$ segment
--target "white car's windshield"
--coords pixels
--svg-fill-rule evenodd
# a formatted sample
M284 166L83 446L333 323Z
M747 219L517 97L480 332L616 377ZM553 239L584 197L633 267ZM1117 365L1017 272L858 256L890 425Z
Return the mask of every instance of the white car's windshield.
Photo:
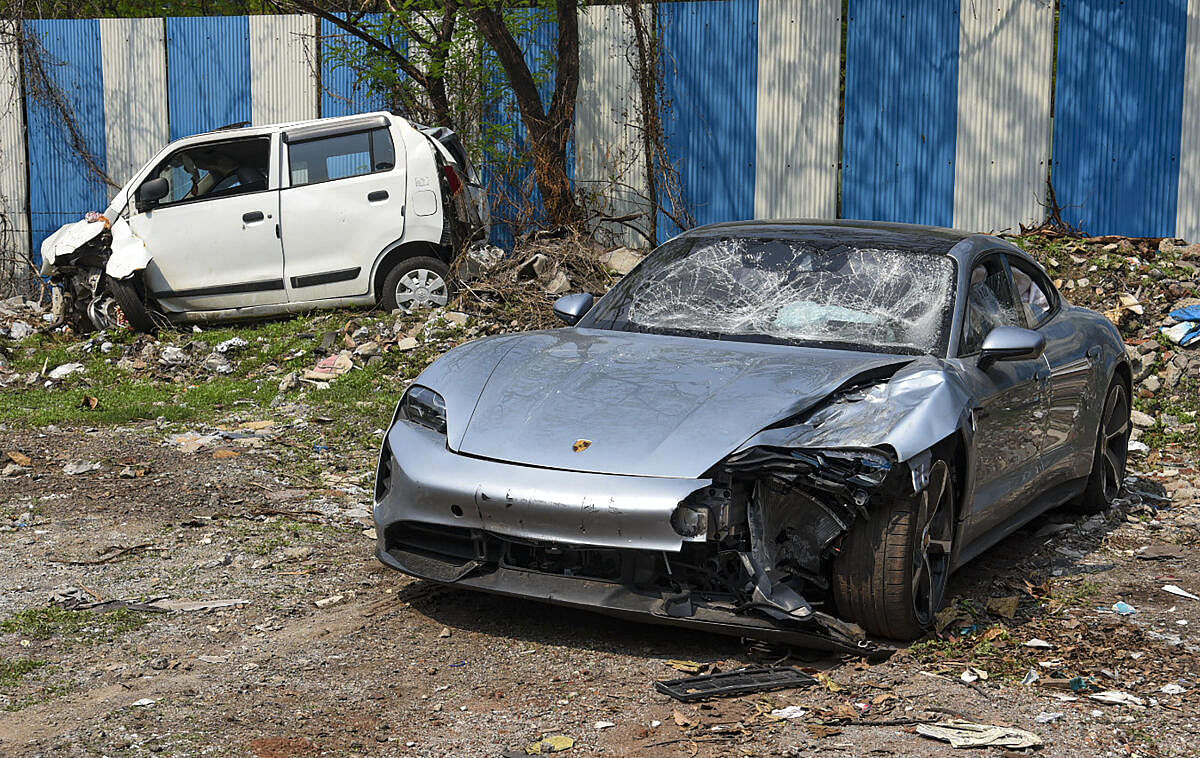
M902 353L934 353L944 349L954 291L954 262L943 254L845 244L819 246L796 239L683 238L659 248L597 304L580 326L609 329L800 344L813 344Z

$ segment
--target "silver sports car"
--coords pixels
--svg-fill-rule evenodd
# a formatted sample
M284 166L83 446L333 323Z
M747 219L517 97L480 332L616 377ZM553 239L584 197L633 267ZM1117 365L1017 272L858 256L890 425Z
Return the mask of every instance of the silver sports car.
M596 303L589 294L563 296L554 309L569 328L491 337L460 346L433 363L403 395L381 450L375 494L378 558L388 566L433 582L592 609L629 618L819 648L867 653L880 648L866 636L911 640L932 626L951 572L1039 513L1064 504L1101 510L1117 495L1123 480L1129 431L1131 373L1122 338L1104 316L1066 303L1036 262L1015 245L995 237L927 227L842 221L755 221L698 227L663 244Z

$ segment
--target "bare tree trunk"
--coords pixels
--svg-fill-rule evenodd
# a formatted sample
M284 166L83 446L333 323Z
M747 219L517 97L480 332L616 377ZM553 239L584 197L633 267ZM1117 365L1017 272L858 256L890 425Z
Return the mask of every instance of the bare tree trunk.
M548 111L544 106L534 78L525 60L523 52L506 25L499 4L471 4L470 12L484 38L495 52L511 84L526 131L536 179L549 222L556 225L569 225L581 220L584 214L575 199L567 168L567 148L572 132L579 77L579 53L578 8L575 0L557 0L558 36L555 87Z

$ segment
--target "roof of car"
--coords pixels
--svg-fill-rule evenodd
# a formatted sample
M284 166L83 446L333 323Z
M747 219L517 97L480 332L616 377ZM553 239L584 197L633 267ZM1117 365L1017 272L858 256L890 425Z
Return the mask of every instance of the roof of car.
M818 236L833 230L843 234L850 230L879 233L885 236L901 236L927 240L933 238L955 242L978 235L978 233L933 226L889 222L843 219L758 219L754 220L724 222L706 225L689 230L688 235L698 234L725 233L740 235L751 233L762 233L791 237Z

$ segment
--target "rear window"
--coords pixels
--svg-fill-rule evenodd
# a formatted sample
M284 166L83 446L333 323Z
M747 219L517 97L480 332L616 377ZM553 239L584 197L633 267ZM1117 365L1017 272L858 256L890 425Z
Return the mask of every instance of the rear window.
M299 186L392 170L395 165L395 152L388 129L376 129L370 131L339 135L290 144L288 148L291 179L291 186Z

